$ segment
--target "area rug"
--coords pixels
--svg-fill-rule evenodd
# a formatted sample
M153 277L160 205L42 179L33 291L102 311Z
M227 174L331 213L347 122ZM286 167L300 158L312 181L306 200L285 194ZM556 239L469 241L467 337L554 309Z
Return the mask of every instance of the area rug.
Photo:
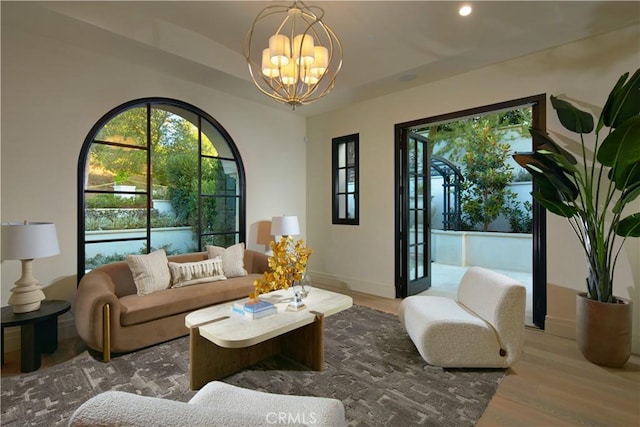
M480 370L444 369L427 365L417 352L396 316L361 306L354 307L325 319L325 370L309 371L285 358L275 357L224 379L228 383L247 388L275 393L333 397L344 402L348 426L472 426L477 422L505 374L505 370ZM189 390L188 376L189 362L188 337L183 337L166 343L114 358L107 364L95 360L86 351L70 360L35 372L2 379L1 412L0 424L4 426L44 426L65 425L73 411L88 398L107 390L117 390L187 402L196 392Z

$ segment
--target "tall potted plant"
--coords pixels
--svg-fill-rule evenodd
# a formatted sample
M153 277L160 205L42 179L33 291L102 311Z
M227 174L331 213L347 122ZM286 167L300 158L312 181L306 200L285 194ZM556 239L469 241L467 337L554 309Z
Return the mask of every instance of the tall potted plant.
M530 129L536 149L533 153L517 153L512 157L535 177L538 189L531 194L539 203L552 213L567 218L583 248L588 266L587 292L577 296L577 343L584 356L593 363L614 367L623 366L631 352L632 307L630 301L613 295L614 273L621 248L627 238L640 237L640 214L637 199L640 194L640 68L628 79L629 73L624 73L613 87L596 124L592 115L567 101L551 96L550 101L563 127L579 136L578 144L581 148L581 162L564 149L547 134L535 129Z

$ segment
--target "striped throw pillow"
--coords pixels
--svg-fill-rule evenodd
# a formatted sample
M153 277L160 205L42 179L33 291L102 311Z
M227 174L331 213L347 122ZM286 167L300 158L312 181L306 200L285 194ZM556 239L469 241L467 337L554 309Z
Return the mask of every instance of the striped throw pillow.
M176 288L206 282L220 281L226 279L222 266L222 260L219 256L211 259L195 262L180 263L172 262L168 263L171 276L171 287Z

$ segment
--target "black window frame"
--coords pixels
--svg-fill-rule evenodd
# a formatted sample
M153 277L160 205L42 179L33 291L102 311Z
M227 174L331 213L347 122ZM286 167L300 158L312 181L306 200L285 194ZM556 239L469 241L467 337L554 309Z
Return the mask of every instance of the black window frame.
M234 141L221 124L206 112L190 104L176 99L157 97L152 97L133 100L122 104L112 109L99 119L87 134L80 152L78 163L77 190L78 203L77 214L77 277L78 283L85 273L85 246L86 242L85 217L85 196L87 192L85 188L85 173L88 166L87 162L91 147L101 129L111 120L120 114L130 109L143 107L147 108L147 146L134 148L149 151L150 125L150 111L155 106L165 106L175 107L197 116L197 126L201 131L203 121L207 122L220 134L227 144L232 154L232 158L226 157L216 157L222 160L230 160L235 161L238 175L238 190L235 196L238 200L237 229L232 234L236 235L236 242L246 242L246 183L244 167L239 151ZM199 190L198 238L198 251L203 251L203 239L210 235L223 234L229 234L229 232L217 233L203 232L201 216L202 198L216 196L208 194L204 195ZM147 189L141 192L136 190L136 194L147 195L147 211L151 210L151 172L150 155L147 155ZM202 170L200 165L203 158L212 158L212 156L203 154L201 150L201 139L199 134L199 170L198 175L200 179ZM151 226L149 218L147 224L146 242L147 252L151 250L150 240ZM108 145L123 146L117 143L108 143ZM229 198L229 194L224 194L219 197ZM201 188L201 180L199 180L199 189Z
M359 225L359 194L360 190L359 181L359 133L337 137L332 139L332 187L333 191L332 204L332 223L346 225ZM345 154L345 165L339 165L339 154L341 145L345 145L345 153L348 153L348 148L349 144L353 144L353 164L349 164L348 158L348 154ZM344 197L346 202L350 196L353 196L354 206L354 214L351 218L348 213L349 207L348 203L344 210L344 216L340 212L340 198ZM340 174L343 169L346 180L344 191L340 191ZM353 174L353 190L348 189L348 177L351 171Z

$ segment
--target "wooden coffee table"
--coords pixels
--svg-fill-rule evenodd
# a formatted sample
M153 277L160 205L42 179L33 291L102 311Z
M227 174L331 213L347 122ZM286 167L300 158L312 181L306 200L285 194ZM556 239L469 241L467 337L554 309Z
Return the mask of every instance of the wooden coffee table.
M198 389L211 381L223 378L276 354L282 354L302 363L313 370L322 370L324 366L324 317L340 312L352 306L352 297L320 289L313 288L304 301L306 308L299 311L289 311L287 307L293 295L292 290L281 290L262 295L259 298L271 302L277 306L279 313L253 320L232 311L233 302L225 303L196 311L186 316L185 323L190 330L190 389Z

